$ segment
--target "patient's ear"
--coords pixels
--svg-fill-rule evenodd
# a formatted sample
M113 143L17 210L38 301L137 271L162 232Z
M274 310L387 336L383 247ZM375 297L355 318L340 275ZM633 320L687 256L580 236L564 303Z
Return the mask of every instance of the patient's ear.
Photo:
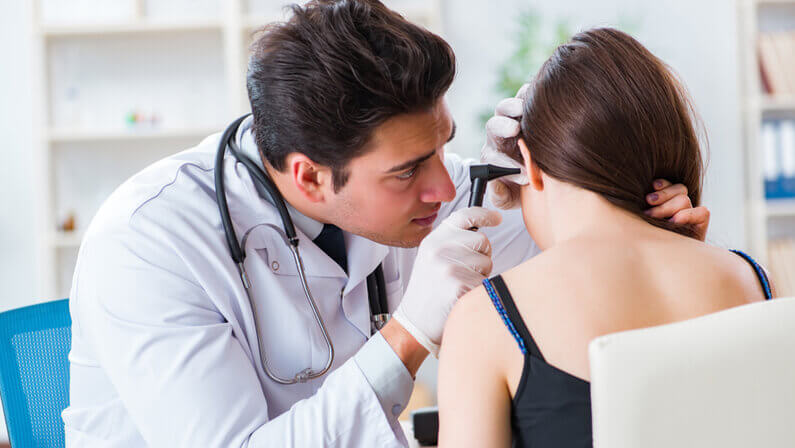
M533 160L530 154L526 144L522 138L518 138L518 145L522 156L525 169L528 175L528 179L531 187L538 191L542 191L544 188L544 182L542 176L542 172Z

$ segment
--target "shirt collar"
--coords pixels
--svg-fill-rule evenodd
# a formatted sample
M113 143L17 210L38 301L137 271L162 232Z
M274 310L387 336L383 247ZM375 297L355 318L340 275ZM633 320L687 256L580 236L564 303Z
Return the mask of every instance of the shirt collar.
M253 122L253 116L249 116L241 123L236 136L236 140L243 156L247 157L253 161L260 167L262 164L260 155L251 129ZM290 216L296 228L302 231L308 237L313 240L319 236L323 228L323 223L313 219L301 213L285 201ZM254 182L255 187L260 197L273 204L273 202L270 197L258 183Z

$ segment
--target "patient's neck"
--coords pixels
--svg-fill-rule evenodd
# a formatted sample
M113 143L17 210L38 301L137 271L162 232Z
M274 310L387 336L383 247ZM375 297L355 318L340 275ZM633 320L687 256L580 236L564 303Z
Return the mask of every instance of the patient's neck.
M563 183L559 183L550 186L543 194L544 217L540 217L540 232L543 236L535 239L541 249L545 250L572 239L586 237L625 239L642 232L653 230L652 226L640 217L618 207L612 204L596 193Z

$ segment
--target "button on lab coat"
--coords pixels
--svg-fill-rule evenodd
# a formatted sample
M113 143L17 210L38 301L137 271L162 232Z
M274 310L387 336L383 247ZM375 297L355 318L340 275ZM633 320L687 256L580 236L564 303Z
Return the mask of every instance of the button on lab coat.
M214 158L220 135L214 135L192 148L156 163L121 185L103 205L89 227L80 250L71 295L72 332L70 405L64 412L68 447L108 446L221 447L308 446L380 447L404 445L396 417L378 397L380 391L353 357L369 339L369 310L365 279L382 262L390 312L397 307L410 276L416 250L389 247L346 233L349 276L298 228L308 282L336 351L332 370L322 377L302 384L281 385L268 378L259 361L265 356L273 372L287 379L306 368L323 369L328 355L324 339L305 297L276 209L260 197L243 165L227 155L224 168L229 209L239 239L247 255L245 265L251 282L255 316L227 246L215 197ZM520 262L538 251L524 229L519 211L505 212L502 226L486 230L494 247L495 273ZM444 162L457 188L457 199L441 208L437 222L468 202L468 163L449 153ZM398 359L383 341L383 355ZM260 322L258 338L254 320Z

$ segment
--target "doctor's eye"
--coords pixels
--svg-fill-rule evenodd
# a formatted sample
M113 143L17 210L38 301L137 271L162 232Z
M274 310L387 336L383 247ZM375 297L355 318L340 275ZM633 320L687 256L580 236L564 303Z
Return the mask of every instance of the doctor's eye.
M418 169L418 166L415 166L415 167L408 171L396 176L399 180L408 180L412 178L416 173Z

